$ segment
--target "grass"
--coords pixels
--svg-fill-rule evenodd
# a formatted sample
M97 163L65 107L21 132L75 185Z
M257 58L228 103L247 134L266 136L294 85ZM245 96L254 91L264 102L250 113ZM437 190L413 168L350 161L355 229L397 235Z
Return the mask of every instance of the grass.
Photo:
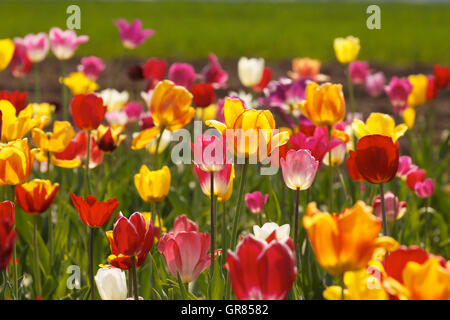
M88 34L91 38L90 42L81 46L78 55L95 55L110 59L125 54L144 58L152 56L191 59L205 58L210 50L222 58L235 58L243 55L258 56L273 60L290 59L297 56L311 56L325 61L335 59L332 48L333 38L350 34L360 37L362 46L360 58L380 62L394 64L429 63L450 63L450 53L449 30L445 27L450 17L450 5L440 4L379 4L381 11L381 30L368 30L366 24L368 3L280 3L266 2L262 3L186 2L116 2L78 1L81 11L81 28L78 34ZM74 2L58 1L39 2L35 1L7 1L0 3L0 37L23 36L30 32L48 31L53 25L66 29L66 7ZM156 29L156 35L136 50L125 52L120 43L117 30L111 22L120 16L128 19L141 18L145 27Z

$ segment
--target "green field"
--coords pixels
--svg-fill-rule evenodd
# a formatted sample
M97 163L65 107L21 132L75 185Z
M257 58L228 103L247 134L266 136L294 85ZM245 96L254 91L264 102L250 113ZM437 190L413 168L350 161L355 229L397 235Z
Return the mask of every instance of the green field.
M124 53L141 57L155 56L190 59L204 58L211 50L222 58L234 58L242 55L259 56L274 60L290 58L297 56L308 56L326 60L334 59L332 45L333 38L351 34L360 37L362 46L360 58L392 64L423 63L450 63L449 25L450 17L450 5L440 4L426 5L381 3L381 30L368 30L366 24L368 3L274 3L262 3L152 2L138 2L54 1L47 2L27 1L1 1L0 5L0 37L23 36L30 32L48 31L52 26L66 27L66 7L77 2L81 9L81 33L91 36L91 41L80 48L78 55L94 54L105 58L120 56L123 52L117 30L111 22L118 17L142 19L145 27L156 29L156 35L135 51Z

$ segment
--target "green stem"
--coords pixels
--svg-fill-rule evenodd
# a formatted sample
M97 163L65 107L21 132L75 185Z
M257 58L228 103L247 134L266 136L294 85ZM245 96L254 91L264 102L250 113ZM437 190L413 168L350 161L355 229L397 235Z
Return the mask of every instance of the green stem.
M127 270L128 276L128 292L127 297L133 294L133 283L132 270L130 269Z
M424 236L424 240L423 242L425 246L425 248L429 250L430 248L429 230L430 218L429 210L430 202L430 197L428 197L426 201L425 213L425 219Z
M95 301L95 291L94 272L94 234L95 230L94 228L90 228L90 233L89 252L89 275L91 291L91 299Z
M342 169L341 171L338 167L338 173L340 181L343 187L346 200L347 200L351 203L353 203L353 201L352 197L349 193L347 189L347 187L345 183L344 176L343 178Z
M211 260L210 268L211 280L211 282L214 276L215 246L215 221L214 200L214 172L210 172L210 196L211 204L210 202L211 227L211 238L210 242Z
M153 210L152 214L155 220L155 223L157 220L159 228L160 232L160 236L162 236L162 224L161 220L157 206L157 202L152 202L151 204L152 212Z
M39 67L39 63L36 63L34 66L35 85L35 89L34 96L35 102L38 103L41 101L40 84L40 76Z
M342 274L339 275L339 280L341 288L341 300L345 300L345 286L344 279L343 281L344 275Z
M68 93L68 89L66 85L62 84L61 92L62 98L62 106L61 106L63 114L63 119L64 121L68 121L68 108L67 103ZM61 61L62 77L64 78L66 75L66 61L64 60Z
M159 163L160 163L159 159L159 155L158 151L159 147L163 134L165 130L164 126L161 130L160 134L157 139L156 147L154 157L155 160L154 161L155 170L157 170L159 167Z
M298 187L296 190L296 200L295 215L295 219L294 238L294 247L298 254L298 228L299 210L299 206L300 190Z
M379 183L380 195L382 209L382 213L383 231L383 235L387 236L388 234L387 219L386 214L385 201L384 196L384 192L383 183Z
M232 235L231 244L231 248L235 248L235 247L237 243L237 231L239 223L242 206L244 197L244 188L248 166L247 162L243 164L240 183L239 188L235 215L233 223Z
M330 149L328 152L328 154L329 172L329 196L328 194L329 202L329 212L332 213L333 211L333 173L332 158L332 154ZM328 143L331 144L331 135L332 127L330 124L328 127Z
M136 264L136 260L135 256L131 256L131 264L133 283L133 291L134 289L133 295L135 300L138 300L139 298L138 292L137 275Z
M52 214L50 209L48 212L48 236L50 255L50 261L52 264L53 260L54 242L53 234L53 231ZM50 180L51 176L51 170L50 172L51 166L51 160L50 162L51 157L51 153L49 152L48 151L47 171L47 180L51 181Z
M35 288L36 290L36 296L41 296L41 289L40 276L39 263L38 242L37 236L38 222L38 215L34 215L33 218L33 243L34 263L35 282L36 286ZM17 287L17 282L16 285Z
M355 112L355 108L354 95L353 85L351 81L349 69L348 68L346 73L347 77L347 82L349 94L352 117L353 118Z
M86 197L91 194L90 184L89 177L89 172L90 154L91 137L91 133L92 132L88 131L87 151L86 163L85 170L85 187Z

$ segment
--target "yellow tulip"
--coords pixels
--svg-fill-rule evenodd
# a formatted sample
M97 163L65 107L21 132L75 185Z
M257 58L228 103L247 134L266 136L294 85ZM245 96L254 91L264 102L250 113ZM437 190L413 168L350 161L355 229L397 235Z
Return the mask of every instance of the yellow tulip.
M71 91L73 95L83 94L87 94L95 91L99 88L98 84L94 81L86 77L83 72L76 72L68 74L70 75L64 78L60 78L60 82L67 86Z
M321 212L318 210L315 202L309 203L307 207L306 214L303 218L303 224L306 230L318 262L323 267L332 275L338 275L348 271L357 271L365 267L372 257L375 250L381 246L390 250L395 249L398 245L396 241L389 237L378 237L382 222L372 214L372 208L359 200L352 208L346 209L340 214L332 214Z
M229 139L229 135L231 132L231 138L234 138L233 146L229 146L231 150L234 154L244 156L248 158L256 156L260 161L270 155L274 149L288 142L289 136L288 132L284 131L275 134L275 120L272 114L269 110L262 110L246 109L242 101L237 98L226 98L224 105L224 112L225 124L215 120L206 121L206 124L215 128L223 135L227 135L227 142ZM264 149L259 148L264 146Z
M386 114L380 113L371 113L365 123L358 119L354 119L352 123L353 133L359 138L360 138L366 135L379 134L391 137L395 143L407 130L408 126L404 124L400 124L396 126L394 119L390 116Z
M346 112L344 96L342 90L342 85L338 84L325 83L319 86L316 82L311 82L306 86L305 99L300 105L300 109L305 116L317 126L331 126L343 120Z
M356 60L360 49L360 39L352 36L348 36L345 38L338 38L334 39L334 43L333 45L336 57L339 62L343 64L346 64Z
M54 105L47 103L32 103L27 106L27 108L31 108L32 110L33 119L37 121L36 128L42 129L48 125L51 121L52 117L52 113L54 112L56 107Z
M215 119L217 114L218 109L216 105L214 104L212 104L204 108L197 108L196 111L196 118L204 122Z
M427 75L426 77L424 74L419 74L415 75L411 75L407 78L411 84L413 88L408 97L408 98L407 102L409 106L414 108L426 102L426 95L428 83Z
M10 39L0 39L0 71L4 70L9 64L13 56L15 47L14 42Z
M31 151L26 138L13 141L6 144L0 143L0 186L7 185L17 185L25 183L28 180L31 173L35 155L38 151L38 149L32 149Z
M168 80L163 80L157 84L153 92L150 104L150 110L155 126L155 127L141 131L133 140L132 145L132 149L135 150L144 148L149 142L159 135L163 128L173 132L187 125L192 119L196 113L195 109L191 106L192 100L192 95L188 90L181 86L177 86L172 82Z
M169 192L171 179L170 169L166 166L159 170L154 171L150 171L146 165L142 165L139 173L134 176L135 186L140 196L144 201L149 202L158 202L162 201L166 197Z
M410 107L403 112L403 113L402 117L404 122L409 129L413 128L415 122L415 118L416 112L414 108Z
M7 142L23 138L37 123L37 121L32 119L32 111L30 108L26 108L23 110L16 116L16 109L9 101L5 100L0 100L0 111L2 114L1 142Z
M32 138L35 145L40 149L40 153L38 157L37 157L40 162L47 161L47 153L59 153L65 150L71 141L71 139L75 136L75 132L70 122L66 121L55 121L53 127L53 133L47 133L37 127L32 130Z

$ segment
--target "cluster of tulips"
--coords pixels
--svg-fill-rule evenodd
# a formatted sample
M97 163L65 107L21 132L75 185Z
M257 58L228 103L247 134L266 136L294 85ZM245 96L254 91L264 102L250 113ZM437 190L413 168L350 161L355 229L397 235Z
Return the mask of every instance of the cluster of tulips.
M27 105L27 92L0 92L0 183L6 201L0 203L0 269L4 274L3 297L21 299L27 276L18 274L16 243L21 236L15 228L15 205L32 217L33 295L27 298L43 298L39 248L46 244L54 253L56 225L49 209L57 197L74 206L90 235L88 249L90 298L95 299L97 290L102 299L141 299L139 269L150 263L153 274L169 270L165 280L178 288L183 298L196 298L195 282L204 274L209 284L202 298L231 298L246 299L301 299L306 297L304 269L316 263L329 274L323 274L323 297L327 299L450 299L450 263L441 256L425 250L426 241L407 247L394 238L397 221L407 214L407 205L394 190L385 192L385 187L395 179L403 180L417 197L429 200L435 192L435 182L406 155L400 156L400 140L407 130L413 129L417 107L436 97L450 82L450 68L436 65L433 75L412 75L406 78L393 77L387 86L384 75L370 74L367 62L356 61L360 48L359 39L352 37L334 39L336 59L346 67L351 113L347 112L342 85L329 82L329 77L320 73L320 61L308 58L295 59L288 77L272 80L272 72L262 59L241 58L238 63L239 79L247 91L229 93L224 99L217 99L217 91L227 89L228 75L214 54L210 54L208 63L198 75L193 66L185 63L168 64L164 59L151 58L141 66L134 66L127 72L132 81L145 81L145 89L141 94L144 103L131 101L128 93L109 88L99 92L97 81L106 66L99 57L83 57L76 73L65 74L65 61L73 57L77 47L90 39L86 36L77 36L74 31L52 28L49 33L30 34L23 38L0 40L0 71L8 67L14 77L25 77L32 68L36 72L34 102ZM132 157L144 148L150 158L134 175L134 185L140 198L151 206L151 212L117 213L111 229L105 234L110 246L110 254L98 268L94 263L95 237L98 230L107 225L120 205L120 199L104 199L93 191L90 171L102 164L105 157ZM182 166L190 167L198 179L201 190L210 201L209 231L189 218L191 213L177 212L170 232L165 226L163 210L167 198L177 187L172 176ZM251 159L256 159L257 168L270 167L280 169L284 185L295 192L295 207L287 224L279 226L266 211L268 200L279 204L276 193L264 194L259 190L247 193L246 187ZM38 66L50 50L62 63L62 120L55 120L55 105L41 101ZM186 127L192 134L194 118L201 120L201 127L215 128L215 135L197 134L189 144L194 160L186 164L162 165L163 155L176 134ZM356 109L352 85L365 84L371 96L387 93L395 111L404 121L398 125L390 115L374 112L364 121ZM141 21L115 20L124 48L135 49L155 33L152 29L142 29ZM329 203L318 203L311 191L318 171L329 175L328 190L323 190ZM241 224L244 203L257 221L252 233ZM40 237L39 218L48 211L47 244ZM83 184L83 195L68 174L72 170ZM234 200L221 215L217 217L218 202L224 205ZM336 189L344 190L346 206L336 196ZM60 186L72 191L70 197L58 194ZM239 186L232 199L234 180L239 178ZM168 298L168 292L155 290L160 298ZM305 193L305 208L300 205L301 191ZM344 162L347 170L345 177L339 166ZM165 264L158 263L157 254L164 258ZM275 117L285 125L277 128ZM247 140L252 133L257 140ZM315 258L307 254L310 247ZM278 210L290 211L290 206ZM218 220L223 229L218 232Z

